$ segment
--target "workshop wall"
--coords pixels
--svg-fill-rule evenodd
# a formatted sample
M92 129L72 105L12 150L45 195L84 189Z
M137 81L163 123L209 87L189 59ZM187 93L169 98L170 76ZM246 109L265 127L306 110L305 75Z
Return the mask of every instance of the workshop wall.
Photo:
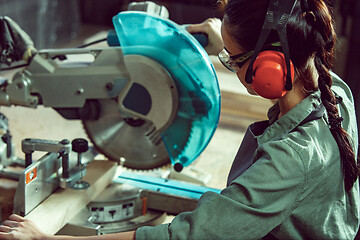
M352 90L354 97L355 105L357 116L358 130L360 127L360 83L359 79L360 73L360 49L359 45L360 39L360 1L356 0L347 0L342 2L342 4L346 4L342 12L343 21L346 21L348 23L345 27L345 31L343 36L348 39L348 47L346 53L347 58L341 63L344 64L344 78L346 82ZM360 150L357 155L360 157ZM359 235L357 239L360 239L360 232ZM360 141L360 134L359 136L359 143Z
M168 9L170 19L179 24L197 23L201 22L209 17L215 17L222 18L222 13L217 8L216 0L162 0L155 0L151 1L164 6ZM100 24L112 27L112 17L121 11L126 10L129 3L132 2L144 2L141 0L104 0L100 1L96 0L80 0L80 7L82 22L86 24Z
M71 39L76 38L79 31L80 25L79 5L77 0L17 0L0 0L0 16L8 16L20 25L22 29L30 35L38 49L49 48L55 47L67 42Z
M135 1L129 0L40 0L0 0L0 16L9 16L23 28L30 36L38 49L58 47L77 37L81 29L81 24L103 25L112 28L112 17L121 11L126 10L129 3ZM201 22L209 17L217 17L221 18L222 14L217 10L216 0L169 0L165 1L155 0L153 2L163 5L169 10L170 15L170 19L180 24ZM141 3L141 0L136 1Z

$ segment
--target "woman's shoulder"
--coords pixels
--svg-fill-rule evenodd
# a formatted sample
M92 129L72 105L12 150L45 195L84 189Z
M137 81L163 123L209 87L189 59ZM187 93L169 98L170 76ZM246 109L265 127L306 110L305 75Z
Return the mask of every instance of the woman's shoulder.
M352 104L354 104L353 96L350 88L337 74L331 71L330 70L330 74L332 79L332 86L331 88L334 93L342 98L347 100L348 101Z
M259 158L266 156L272 160L278 162L283 161L297 163L293 166L297 166L307 173L312 168L323 167L324 164L332 164L329 162L333 161L333 156L338 155L334 152L337 151L336 142L333 138L329 129L328 128L326 123L323 118L320 118L300 126L299 126L292 131L284 135L277 139L273 139L259 146L256 157Z
M356 119L355 106L353 97L351 89L349 87L339 76L332 72L330 72L332 79L332 86L331 88L335 95L338 96L338 99L342 99L338 103L340 115L343 119L342 126L345 131L349 134L353 142L353 146L355 150L355 154L357 152L358 144L358 132Z

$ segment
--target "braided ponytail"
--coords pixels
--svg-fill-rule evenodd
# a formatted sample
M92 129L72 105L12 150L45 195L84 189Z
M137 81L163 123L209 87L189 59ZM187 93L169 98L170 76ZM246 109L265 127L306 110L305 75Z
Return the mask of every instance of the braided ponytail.
M346 191L349 191L351 189L359 174L359 168L357 164L356 158L348 135L344 129L342 129L341 125L342 119L339 114L336 104L337 104L337 100L335 96L331 90L331 77L327 68L323 64L321 59L317 55L315 58L315 65L318 71L319 75L319 80L318 82L321 93L321 98L324 105L327 111L328 115L328 121L330 126L330 130L339 147L345 186Z
M354 153L350 138L346 131L340 126L343 119L339 116L339 112L337 106L338 101L331 89L332 81L329 70L332 66L333 58L334 54L335 34L328 8L322 1L313 1L311 4L309 1L309 6L313 11L315 18L314 22L317 42L320 45L316 48L315 61L315 66L319 74L318 83L319 89L321 92L321 99L327 111L329 126L330 124L330 130L339 147L345 186L345 190L349 191L358 177L360 172L356 157Z

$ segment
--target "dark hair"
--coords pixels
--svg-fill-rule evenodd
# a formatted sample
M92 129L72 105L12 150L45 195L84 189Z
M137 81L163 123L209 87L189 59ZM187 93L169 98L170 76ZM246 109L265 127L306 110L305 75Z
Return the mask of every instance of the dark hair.
M307 95L319 88L321 92L321 99L327 111L330 130L339 147L346 191L350 190L359 175L359 167L352 147L350 138L346 132L342 129L341 124L342 119L339 115L337 105L337 100L331 89L332 80L329 72L333 65L334 53L334 48L336 37L331 9L323 0L299 0L296 5L287 25L287 34L290 56L296 70L298 80ZM224 7L224 22L230 35L234 38L235 42L242 46L246 50L251 50L255 48L264 20L269 0L230 0L228 1L223 1ZM310 67L308 62L313 59L319 76L318 81L318 87L313 81ZM272 32L267 40L267 43L278 41L278 36L276 32ZM301 46L301 51L298 50L299 46Z

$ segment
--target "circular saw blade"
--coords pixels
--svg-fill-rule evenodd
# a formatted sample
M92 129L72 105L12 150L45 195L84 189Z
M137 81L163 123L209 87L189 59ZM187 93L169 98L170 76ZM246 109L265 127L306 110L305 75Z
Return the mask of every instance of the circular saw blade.
M142 123L138 121L133 125L131 121L127 121L120 113L116 101L108 99L99 101L101 108L100 117L96 120L84 120L83 123L85 129L89 137L99 151L111 160L118 161L124 159L125 161L123 166L136 169L150 169L160 167L171 162L165 146L159 136L155 137L149 133L149 125L145 122Z

